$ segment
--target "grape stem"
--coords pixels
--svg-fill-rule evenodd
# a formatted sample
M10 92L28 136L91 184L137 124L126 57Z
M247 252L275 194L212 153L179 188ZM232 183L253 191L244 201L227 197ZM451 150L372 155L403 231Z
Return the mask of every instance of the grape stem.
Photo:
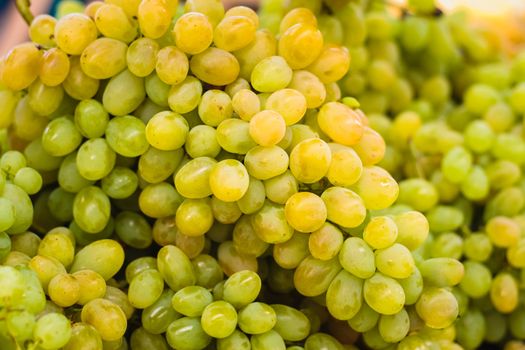
M30 9L31 4L31 0L16 0L16 6L18 11L28 25L31 23L34 17Z

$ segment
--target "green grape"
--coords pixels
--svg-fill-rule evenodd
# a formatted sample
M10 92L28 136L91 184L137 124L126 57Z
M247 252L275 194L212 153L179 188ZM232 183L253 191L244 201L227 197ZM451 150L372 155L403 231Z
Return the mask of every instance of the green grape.
M8 313L5 322L7 330L12 337L18 341L24 342L23 341L31 339L32 337L33 330L35 326L35 316L27 311L13 311Z
M311 256L304 258L297 267L294 273L294 284L297 291L303 295L308 296L317 296L327 291L331 282L339 272L341 270L341 266L337 258L326 261L316 259Z
M142 155L148 148L148 142L146 139L145 124L139 119L132 116L124 116L120 117L116 117L110 120L105 131L107 142L114 151L119 154L126 157L136 157Z
M134 75L141 77L145 77L152 73L155 68L156 57L159 50L159 46L157 42L149 38L138 38L130 44L126 53L126 60L128 68Z
M147 185L140 194L138 201L139 207L142 212L148 216L155 218L160 218L169 216L174 214L181 204L183 199L173 186L165 182L155 184Z
M10 266L1 266L0 271L0 276L2 277L3 285L2 291L0 293L1 300L2 306L16 305L20 300L24 291L24 285L23 276L20 271Z
M15 176L18 171L19 170L27 165L26 159L22 153L18 151L14 150L10 150L2 154L0 158L0 168L6 175Z
M71 337L68 342L64 347L64 350L71 350L75 349L81 350L98 349L102 349L102 341L97 331L91 326L82 322L72 323L71 330Z
M171 150L175 150L183 146L189 130L189 126L187 122L183 117L176 113L165 111L167 112L161 112L153 116L146 125L146 138L150 145L160 150L168 151Z
M395 280L380 273L376 272L375 274L364 282L363 294L366 302L372 309L381 314L386 315L392 315L398 313L402 308L405 302L405 295L403 289L399 283Z
M405 338L409 331L410 325L410 321L409 316L406 310L402 309L401 311L393 315L382 315L379 320L378 325L378 329L381 336L385 341L393 343L401 341Z
M95 328L104 341L115 341L119 339L124 335L127 325L126 315L118 305L106 299L94 299L86 304L82 309L81 316L82 322L89 324Z
M465 180L467 177L472 165L472 157L470 153L462 147L458 146L458 147L453 148L447 152L442 162L441 169L444 176L450 181L454 183L459 183Z
M188 257L184 253L184 252L177 247L169 244L168 246L162 247L158 253L157 260L158 269L165 281L172 290L176 292L184 287L195 284L196 276L192 265Z
M128 291L129 302L136 308L143 309L152 305L162 294L164 286L164 281L160 273L156 270L152 269L143 271L137 275L131 280Z
M170 89L167 96L167 103L172 110L178 113L188 113L194 110L200 103L203 89L202 84L199 80L192 76L187 76L182 82L177 85L173 85Z
M85 247L78 251L70 269L70 273L85 269L90 269L98 273L106 280L107 280L114 276L121 268L124 262L124 252L122 246L116 241L108 239L102 239L85 246Z
M203 349L207 347L211 340L211 337L205 333L198 318L183 317L172 322L169 326L166 332L166 338L170 346L177 349L184 350Z
M430 255L434 258L443 257L447 257L459 260L463 253L463 239L458 235L451 232L440 234L432 243L430 250Z
M74 118L76 128L84 137L91 138L97 138L102 136L105 132L109 117L107 112L104 108L101 103L95 100L84 100L79 103L75 109Z
M216 259L210 256L205 254L201 254L192 260L192 265L195 272L196 278L196 285L198 285L207 288L212 288L218 283L223 280L223 273L222 269Z
M90 99L95 96L100 86L100 81L96 79L92 78L87 75L82 71L79 58L75 56L71 56L69 60L69 64L70 68L67 76L63 82L63 87L67 94L73 98L77 100L81 100Z
M176 210L176 215L175 215L177 227L183 234L194 237L203 235L211 229L214 219L212 210L209 199L205 198L201 199L185 199Z
M308 244L309 251L315 258L323 260L329 260L335 257L340 251L342 247L344 238L342 232L338 228L333 225L325 222L320 229L315 231L310 234Z
M238 77L240 68L239 63L235 57L235 56L228 52L219 48L210 47L203 51L193 56L190 61L190 68L192 73L200 80L206 83L216 86L222 86L230 84Z
M11 240L9 236L4 232L0 233L0 260L4 261L4 258L8 255L12 248L13 246L13 250L18 251L19 251Z
M251 349L254 350L272 349L279 350L285 350L286 346L284 340L275 330L271 330L262 334L252 335L250 342L251 344Z
M273 308L266 304L258 302L254 302L247 305L239 311L238 318L239 326L244 333L251 334L261 334L270 331L276 323L277 319L276 313Z
M79 175L88 180L92 180L93 181L101 179L109 174L113 168L116 160L116 155L105 139L98 138L94 139L91 139L83 143L78 150L76 157L76 167Z
M102 299L109 301L118 306L124 313L126 319L130 319L133 315L135 310L129 301L126 293L119 288L108 285L106 288L106 292Z
M294 231L293 229L286 220L286 215L284 206L276 204L266 201L262 208L258 212L251 216L251 222L253 229L259 238L265 242L273 244L285 242L292 237Z
M152 242L152 231L151 227L144 217L133 212L123 211L118 214L115 219L115 232L122 241L128 245L135 248L142 249L149 247Z
M56 111L60 106L61 102L63 101L64 91L61 86L56 86L52 87L44 85L41 80L37 80L29 86L28 91L28 101L29 105L33 111L39 115L49 115Z
M66 267L69 267L73 261L75 252L74 242L69 238L73 233L66 228L55 228L48 232L40 242L37 255L51 257L55 258Z
M465 272L460 284L459 285L462 290L469 296L472 298L479 298L484 296L490 291L490 287L492 282L492 278L490 270L482 264L478 262L472 261L467 261L463 263Z
M455 321L458 315L458 303L454 295L446 289L430 287L423 290L420 298L416 304L416 309L417 313L422 319L428 327L440 329L447 327Z
M172 307L172 302L171 302L174 292L168 289L166 289L156 301L151 305L143 310L141 317L142 326L148 333L155 334L159 334L164 333L172 322L180 317L180 314L175 311Z
M109 199L103 191L99 187L91 186L83 189L77 193L73 206L73 215L75 220L81 229L91 233L96 233L102 231L107 224L111 213L110 203Z
M343 346L337 339L330 335L325 333L314 333L307 338L304 345L304 349L306 350L321 349L319 348L334 350L343 349Z
M358 332L367 332L375 327L379 319L380 315L374 310L366 303L362 303L360 308L356 314L350 319L348 321L349 326L354 330Z
M211 293L206 289L202 287L198 286L187 286L174 294L171 300L171 304L175 310L185 316L194 317L201 316L206 306L213 302L213 298Z
M430 210L426 215L429 225L431 231L437 233L449 231L453 231L460 227L464 222L464 216L463 212L459 209L452 206L438 205Z
M218 125L216 137L219 144L225 151L237 154L246 154L257 145L249 134L249 123L239 119L226 119ZM268 148L269 150L273 150L275 148ZM278 153L275 150L274 153Z
M255 90L262 92L273 92L284 88L292 81L292 70L283 57L279 56L272 56L261 59L252 69L250 79L251 83Z
M445 257L437 258L428 259L420 263L418 267L426 283L440 287L451 286L457 285L462 281L465 271L463 264L456 259Z
M292 167L291 159L285 151L278 146L271 146L267 147L259 146L255 146L246 153L244 160L244 164L249 175L260 180L266 180L284 173L288 169L289 162ZM300 165L298 163L295 169L297 170ZM299 159L297 163L302 162Z
M12 227L15 222L15 207L12 202L8 199L4 198L0 198L0 231L4 231Z
M340 320L347 320L353 318L358 312L361 307L362 298L363 281L345 270L343 270L336 276L330 284L326 294L326 302L328 310L333 317Z
M342 267L356 277L364 279L370 278L376 270L374 254L372 250L363 239L356 237L349 237L344 242L339 253L339 261Z
M25 167L18 170L14 178L13 179L13 183L24 190L27 194L31 195L35 194L41 190L43 181L41 175L34 169L29 167Z
M145 77L145 86L146 94L150 100L154 102L157 105L163 107L168 107L168 99L170 91L170 85L162 81L156 73L153 73Z
M293 195L298 192L298 184L295 178L289 170L280 175L271 178L264 181L264 192L266 193L266 197L273 202L280 204L285 204L289 198Z
M310 321L302 312L292 307L280 304L272 304L271 306L275 312L277 319L276 323L273 329L276 332L286 341L300 341L305 339L310 334Z
M485 169L487 175L489 179L491 188L498 189L509 187L518 181L521 175L521 171L518 165L510 161L504 160L497 160L489 164Z
M58 157L66 155L74 151L82 142L82 136L76 129L74 124L68 117L61 117L50 122L44 130L42 137L42 145L45 151L53 156Z
M6 183L0 194L2 201L2 214L0 214L0 225L5 232L9 234L16 234L25 232L31 225L33 218L33 208L31 200L26 192L17 185Z
M251 222L251 216L242 216L235 224L232 237L233 243L236 250L244 254L251 255L258 257L264 254L269 246L269 244L260 239L253 228Z
M471 309L464 315L458 321L456 325L456 333L457 331L456 341L462 346L466 348L478 348L483 341L487 326L485 322L482 312L476 309ZM511 333L513 330L513 320L511 320L510 325Z
M225 338L232 334L236 327L238 317L235 308L227 302L223 301L214 301L206 306L202 312L201 321L202 329L209 335L215 338Z
M261 279L255 272L246 270L247 271L240 271L233 274L227 279L224 285L223 295L223 299L237 308L242 307L254 301L258 296L261 286Z
M131 170L127 168L117 166L105 177L101 181L101 187L104 192L111 198L118 199L122 199L130 197L134 193L138 186L138 178L136 174Z
M379 249L375 251L375 264L380 272L387 276L399 279L408 278L413 272L415 268L415 262L409 249L398 243L396 243L391 246L383 249Z
M103 93L102 100L104 108L111 114L117 116L123 116L129 114L137 108L141 104L145 97L145 91L143 79L134 75L129 70L125 70L110 79L105 88Z
M410 179L399 182L399 193L398 202L409 205L416 210L425 212L434 207L437 203L439 198L436 188L428 181L421 179Z
M490 325L490 327L487 327L484 340L490 343L496 343L500 341L505 337L507 330L507 324L506 319L503 315L496 311L492 311L484 314L486 324Z
M33 335L34 338L43 349L57 349L66 345L70 339L72 332L70 322L64 315L56 313L50 313L43 316L37 320L34 328Z
M273 246L273 256L276 263L280 266L284 268L291 269L296 268L300 264L302 260L308 256L309 252L308 243L309 245L309 234L305 233L295 232L290 239L282 243L278 243Z
M139 158L138 167L138 174L141 178L150 183L157 183L166 180L175 170L181 162L184 153L182 149L170 151L165 151L159 150L153 147L149 147L147 151Z
M217 349L220 350L241 349L239 350L251 349L250 341L246 335L242 332L236 329L229 337L223 338L217 340Z
M161 335L151 333L147 331L143 328L137 328L132 334L130 340L130 345L132 349L142 350L151 349L168 350L168 346L165 338Z

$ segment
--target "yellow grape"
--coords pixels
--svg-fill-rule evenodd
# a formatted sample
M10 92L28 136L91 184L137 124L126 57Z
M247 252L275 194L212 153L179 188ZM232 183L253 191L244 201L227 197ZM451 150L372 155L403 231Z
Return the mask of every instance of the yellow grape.
M97 27L91 18L83 14L73 13L74 14L69 14L59 19L55 27L55 40L59 48L68 54L73 55L80 55L85 48L93 41L97 38L98 34Z
M332 155L332 160L327 175L326 175L331 184L338 186L349 186L357 182L361 175L363 167L363 164L359 156L356 151L349 147L334 143L329 143Z
M224 90L231 98L239 91L245 89L251 90L251 88L250 84L246 79L239 77L234 81L226 86Z
M115 341L121 338L125 333L127 325L127 320L126 316L120 307L116 304L108 300L97 298L84 305L81 312L81 321L87 323L94 327L104 341Z
M214 29L214 43L216 47L229 51L233 51L238 50L246 46L255 39L255 35L257 28L254 22L251 18L243 16L227 16L229 17L224 17Z
M226 159L215 164L212 168L209 175L209 181L210 187L215 197L226 202L234 202L242 198L248 189L249 185L249 175L244 165L239 161L232 159Z
M399 193L399 186L393 177L384 169L376 166L366 166L363 168L363 172L357 183L351 186L363 200L367 209L372 210L378 210L387 208L393 204L397 198Z
M314 27L317 27L317 21L316 17L310 9L303 7L299 7L291 10L283 17L280 23L279 32L282 36L289 28L296 24L301 23L308 24Z
M336 82L345 76L350 67L350 55L348 50L346 47L335 45L326 45L321 53L313 63L309 65L306 69L314 74L325 84Z
M259 180L266 180L284 173L287 170L289 162L289 156L283 149L277 146L271 146L267 147L257 146L250 149L245 155L244 162L249 174Z
M361 138L358 143L353 145L352 147L357 153L361 159L364 165L373 165L379 163L383 158L385 154L386 149L386 145L384 140L381 135L371 128L365 126L364 132Z
M323 37L321 32L314 26L307 24L300 23L294 25L285 31L279 39L278 48L279 55L285 58L292 69L302 69L314 62L321 52L323 48Z
M357 113L350 108L343 104L338 102L329 102L321 107L318 116L318 123L321 130L333 140L338 143L349 146L355 145L361 138L364 132L364 128Z
M40 137L49 121L48 119L37 114L29 107L29 98L26 96L19 101L14 113L13 127L15 135L24 140L31 141Z
M366 209L363 201L359 195L348 189L341 187L330 187L322 193L321 197L325 203L327 210L328 220L342 227L351 228L359 226L365 220L366 214Z
M95 14L94 20L98 29L105 37L120 40L126 43L128 43L135 39L138 33L138 29L135 23L133 23L122 8L116 5L110 4L104 4L98 8Z
M107 79L119 73L126 68L126 53L128 48L126 44L119 40L108 38L99 38L88 45L80 57L80 64L84 73L90 77L96 79Z
M190 75L188 75L184 81L177 85L172 86L169 92L168 98L168 102L169 106L173 111L181 114L188 113L194 110L200 104L203 89L202 84L198 79Z
M210 47L201 53L192 57L190 63L190 67L193 74L202 81L215 86L223 86L232 83L238 77L240 68L239 63L235 57L227 51L212 47Z
M283 117L286 124L288 126L295 124L302 119L307 109L307 102L303 94L296 90L288 88L279 90L271 94L266 101L265 108L276 111Z
M189 12L178 18L171 33L175 42L175 45L182 51L188 54L193 55L200 53L207 49L211 44L213 40L213 29L212 25L206 16L201 13L195 12Z
M56 86L60 84L65 80L68 75L70 68L70 62L67 54L63 51L57 48L52 48L44 52L41 60L41 64L39 74L40 79L45 85L52 86Z
M253 23L256 28L259 26L259 18L256 12L252 9L246 6L234 6L227 10L225 14L224 13L224 18L232 16L243 16L249 18Z
M184 6L184 10L186 13L191 12L198 12L204 14L208 18L214 28L224 16L224 7L221 0L187 0Z
M256 31L254 40L247 46L233 53L240 64L240 76L245 79L249 79L254 68L262 59L276 55L277 49L277 42L273 34L266 29Z
M54 33L57 20L53 17L46 14L42 14L35 17L31 23L29 27L29 36L32 41L37 44L41 45L42 47L49 48L55 46Z
M368 245L375 249L383 249L388 247L395 243L397 239L398 233L398 228L394 220L388 216L377 216L370 219L363 232L363 238Z
M79 296L77 303L81 305L84 305L90 301L98 298L102 298L106 293L106 282L102 276L96 272L89 269L75 271L72 275L77 281L80 287L80 291Z
M189 67L188 59L185 53L174 46L168 46L160 49L157 55L156 72L160 79L165 83L171 85L175 85L181 83L186 77L188 73Z
M30 43L24 43L16 46L9 51L5 56L0 74L0 82L8 88L12 90L21 90L27 88L38 77L41 61L42 54L34 44Z
M0 105L3 107L0 111L0 128L8 128L13 121L14 117L14 111L19 100L19 96L11 90L6 89L4 90L0 90Z
M163 111L153 116L148 122L146 126L146 138L150 144L157 149L166 151L178 149L184 145L189 130L189 126L185 118L176 113L168 111Z
M96 12L99 8L105 4L103 1L100 1L96 0L98 1L93 1L88 4L85 8L84 10L84 14L94 20ZM109 3L110 3L110 1L106 1Z
M70 59L70 69L68 75L64 81L63 86L66 92L72 97L78 100L90 99L92 97L97 93L99 86L99 80L92 78L88 76L82 71L80 63L80 59L76 56L72 56Z
M30 106L33 111L39 115L43 116L47 116L56 111L59 107L62 101L64 94L64 89L60 86L56 86L52 87L44 85L40 80L36 80L34 83L29 86L28 91L28 101Z
M306 99L308 109L309 108L316 108L321 106L326 99L327 95L326 87L320 80L317 76L310 72L305 70L295 70L292 76L292 80L288 86L288 88L294 89L302 93Z
M250 121L253 116L260 112L261 108L260 102L258 96L248 87L240 90L235 93L232 98L232 103L233 111L242 119L246 121Z
M327 93L325 102L335 102L341 100L342 96L342 92L337 82L331 82L333 83L323 84L325 85L326 93Z
M312 138L299 142L293 149L290 155L290 170L297 180L304 183L313 183L322 179L328 172L331 161L331 152L327 143L318 138Z
M284 136L286 131L286 126L285 121L279 113L271 110L264 110L254 115L250 120L249 133L253 140L261 146L273 146L280 142Z
M57 305L63 307L68 307L73 305L78 302L80 294L80 286L77 280L73 276L66 273L61 273L52 278L49 283L48 288L48 294L51 300Z
M127 16L131 18L132 17L137 16L139 4L141 3L141 0L105 0L106 5L107 4L111 4L116 5L122 8L125 12Z
M159 46L157 42L149 38L140 38L132 42L127 50L126 58L128 69L135 75L139 77L145 77L152 73L155 68L157 56L159 50Z
M153 39L157 39L163 36L170 27L172 14L166 0L142 0L139 5L137 15L141 33L146 37Z
M296 230L300 232L312 232L321 228L327 219L327 209L323 200L315 194L310 192L298 192L289 197L285 205L285 217L289 224Z

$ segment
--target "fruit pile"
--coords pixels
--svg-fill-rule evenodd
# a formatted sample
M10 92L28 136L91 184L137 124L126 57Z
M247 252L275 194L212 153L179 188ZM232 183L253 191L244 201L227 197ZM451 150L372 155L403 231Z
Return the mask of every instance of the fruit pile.
M521 178L525 156L522 115L525 111L525 55L508 62L488 33L469 27L463 15L442 15L430 1L414 1L396 17L383 2L329 1L262 1L259 14L242 5L225 10L219 0L191 0L180 6L176 0L110 0L93 2L79 13L78 6L63 6L58 18L41 14L30 21L30 42L18 45L0 59L0 278L0 346L1 350L232 349L276 350L411 349L474 349L486 342L519 349L525 334L522 288L525 284L525 181Z

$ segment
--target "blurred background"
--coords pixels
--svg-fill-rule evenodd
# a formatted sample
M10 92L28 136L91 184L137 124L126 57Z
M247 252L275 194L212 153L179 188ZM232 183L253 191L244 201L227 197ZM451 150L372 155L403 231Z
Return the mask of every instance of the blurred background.
M458 11L466 11L473 22L482 26L486 26L497 35L504 37L511 47L525 43L525 0L438 0L439 8L445 12ZM0 55L5 54L8 49L21 42L27 40L27 26L17 10L15 4L16 0L0 0ZM75 1L69 0L32 0L31 5L31 10L34 15L45 13L56 15L62 5L62 10L70 12L67 7L75 7ZM259 0L222 0L226 7L231 7L237 5L246 5L256 8ZM392 5L393 9L405 7L406 0L370 0L374 1L385 1ZM94 0L79 0L79 3L88 3Z

